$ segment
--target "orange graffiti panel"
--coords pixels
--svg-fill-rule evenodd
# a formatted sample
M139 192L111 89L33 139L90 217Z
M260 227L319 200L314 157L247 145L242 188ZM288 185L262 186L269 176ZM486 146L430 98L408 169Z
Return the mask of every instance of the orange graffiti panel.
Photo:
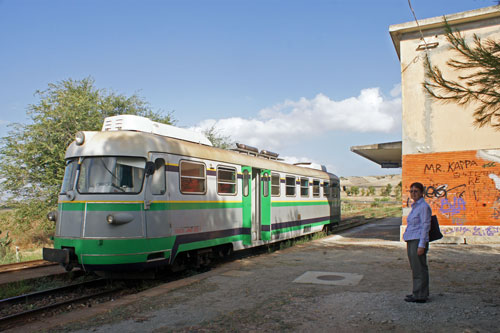
M500 225L500 161L500 150L488 151L474 150L476 151L467 151L404 155L402 161L403 207L411 207L411 201L408 191L412 182L420 182L425 186L424 195L425 199L431 206L433 214L437 215L441 225L467 226L476 225Z

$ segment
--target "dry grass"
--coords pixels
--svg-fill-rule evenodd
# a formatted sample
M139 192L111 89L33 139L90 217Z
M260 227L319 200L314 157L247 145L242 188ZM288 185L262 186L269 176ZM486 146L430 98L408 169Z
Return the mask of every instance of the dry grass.
M342 200L342 217L364 216L366 218L398 217L402 217L402 211L401 204L382 199L380 200L376 200L372 202L363 202L347 200Z

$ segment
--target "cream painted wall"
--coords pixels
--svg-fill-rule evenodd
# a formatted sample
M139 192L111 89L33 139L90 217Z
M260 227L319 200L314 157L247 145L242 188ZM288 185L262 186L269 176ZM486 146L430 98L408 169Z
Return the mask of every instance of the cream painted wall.
M421 40L421 34L418 30L409 32L403 32L399 35L402 78L403 123L403 155L421 153L455 151L496 148L500 147L500 132L489 126L478 128L473 125L473 117L474 105L461 106L454 103L445 104L430 97L423 88L425 50L417 50L418 46L424 44ZM443 72L446 78L457 78L457 72L448 68L445 64L450 57L456 57L456 53L452 52L446 39L442 28L427 28L421 24L422 32L428 44L438 42L438 46L427 51L433 64L438 66ZM479 16L471 22L451 25L464 33L469 44L473 43L472 38L475 33L484 40L488 38L500 40L500 10L497 17L482 18Z

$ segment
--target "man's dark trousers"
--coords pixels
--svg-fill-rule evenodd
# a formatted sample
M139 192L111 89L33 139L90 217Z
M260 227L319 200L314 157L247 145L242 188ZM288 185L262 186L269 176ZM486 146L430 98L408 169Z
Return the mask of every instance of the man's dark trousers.
M426 244L425 253L420 256L417 254L419 239L407 241L407 253L410 265L412 270L413 284L413 297L418 300L426 300L429 295L429 277L427 261L426 256L428 249L428 243Z

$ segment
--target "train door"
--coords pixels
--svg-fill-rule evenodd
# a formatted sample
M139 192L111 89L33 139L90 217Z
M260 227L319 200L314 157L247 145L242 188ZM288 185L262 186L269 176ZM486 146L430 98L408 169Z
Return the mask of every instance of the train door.
M252 242L254 242L261 239L261 213L260 215L261 207L261 198L260 193L261 183L261 174L259 169L252 168L252 187L251 191L252 203L252 221L251 236Z
M151 171L149 170L146 181L145 196L144 195L145 202L144 202L146 226L146 234L148 238L153 238L170 236L171 232L168 216L167 204L168 196L166 180L166 154L151 154L150 160L154 164L150 164Z
M270 240L270 171L262 169L247 167L242 167L243 177L243 228L250 228L250 237L244 240L244 244L247 245L263 240Z
M260 171L260 189L259 193L260 201L260 210L261 240L271 240L271 225L270 221L271 211L271 197L270 193L271 185L271 175L270 170L265 169Z
M252 168L248 166L242 166L241 170L242 172L242 224L243 230L245 230L243 238L243 245L252 245L252 217L253 213L252 204L252 187Z

